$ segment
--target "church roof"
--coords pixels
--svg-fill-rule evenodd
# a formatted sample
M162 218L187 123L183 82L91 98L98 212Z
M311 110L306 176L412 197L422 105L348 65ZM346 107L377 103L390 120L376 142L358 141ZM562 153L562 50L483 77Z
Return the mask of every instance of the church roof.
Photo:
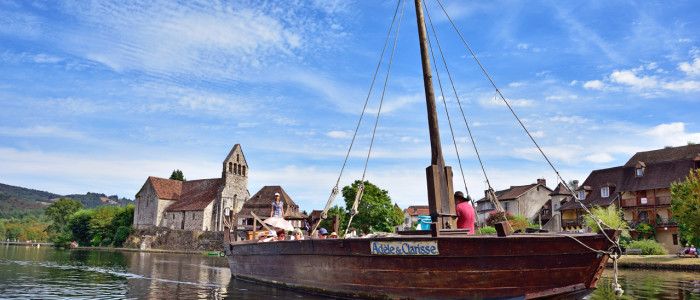
M221 178L215 178L213 179L207 179L187 181L183 182L181 194L180 198L166 209L170 212L175 211L198 211L203 210L213 201L217 198L218 191L223 182Z
M217 197L218 191L222 183L222 179L220 178L184 181L174 180L150 176L149 179L155 190L159 199L168 200L174 200L175 202L167 208L167 211L194 211L203 210Z
M274 200L274 193L280 193L280 201L284 203L284 218L305 218L306 216L299 212L299 207L284 190L281 186L265 186L245 202L239 214L244 215L250 215L250 212L253 212L262 219L269 217L271 208L271 204Z

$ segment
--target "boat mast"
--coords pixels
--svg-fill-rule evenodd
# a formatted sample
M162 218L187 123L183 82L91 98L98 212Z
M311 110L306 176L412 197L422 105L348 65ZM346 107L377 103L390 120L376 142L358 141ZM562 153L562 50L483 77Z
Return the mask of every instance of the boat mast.
M433 230L433 236L437 235L440 229L456 228L454 219L455 213L455 206L453 198L452 173L451 167L445 165L442 153L434 94L431 71L429 52L427 41L427 36L421 0L415 0L415 4L418 28L424 84L425 91L431 147L431 164L426 170L428 194L429 207L431 218L434 223L431 227Z

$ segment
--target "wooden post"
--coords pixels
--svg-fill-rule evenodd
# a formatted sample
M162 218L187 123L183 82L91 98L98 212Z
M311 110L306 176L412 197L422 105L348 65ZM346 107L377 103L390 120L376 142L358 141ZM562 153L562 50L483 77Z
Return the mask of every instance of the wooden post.
M437 115L436 109L427 41L427 36L421 0L415 0L415 5L416 11L424 81L430 138L431 144L431 164L426 170L429 207L432 220L435 224L430 225L434 228L434 236L438 235L439 229L456 228L456 223L454 218L455 212L455 207L452 190L452 172L450 167L446 167L444 161L442 154Z

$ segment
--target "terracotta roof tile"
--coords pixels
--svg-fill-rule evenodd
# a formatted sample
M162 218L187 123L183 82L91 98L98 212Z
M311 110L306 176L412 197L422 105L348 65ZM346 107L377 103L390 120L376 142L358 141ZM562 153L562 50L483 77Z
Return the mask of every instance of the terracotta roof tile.
M161 178L149 176L148 180L150 180L152 184L155 189L159 199L175 200L179 200L182 187L182 181Z
M407 213L412 216L424 215L428 215L430 214L429 210L429 206L409 206L408 208L404 209L404 212Z
M180 199L168 207L166 211L196 211L203 210L213 201L217 198L218 191L222 184L222 178L215 178L213 179L209 179L195 180L182 182L182 189Z
M559 183L552 193L548 194L551 196L558 195L571 195L571 194L565 186L561 183Z

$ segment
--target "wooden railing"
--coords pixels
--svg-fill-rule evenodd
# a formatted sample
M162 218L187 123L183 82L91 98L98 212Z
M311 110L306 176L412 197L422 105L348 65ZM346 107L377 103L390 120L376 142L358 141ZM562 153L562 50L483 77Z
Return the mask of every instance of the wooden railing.
M582 220L578 219L562 219L562 226L565 227L569 227L580 226L583 224Z
M628 222L631 228L635 228L638 224L643 223L647 223L653 225L651 226L660 227L673 227L678 226L677 222L672 218L663 218L663 219L641 220L636 219Z
M646 197L646 203L642 203L642 199L630 198L622 199L621 207L647 206L670 205L671 203L671 196L660 196L658 197Z

